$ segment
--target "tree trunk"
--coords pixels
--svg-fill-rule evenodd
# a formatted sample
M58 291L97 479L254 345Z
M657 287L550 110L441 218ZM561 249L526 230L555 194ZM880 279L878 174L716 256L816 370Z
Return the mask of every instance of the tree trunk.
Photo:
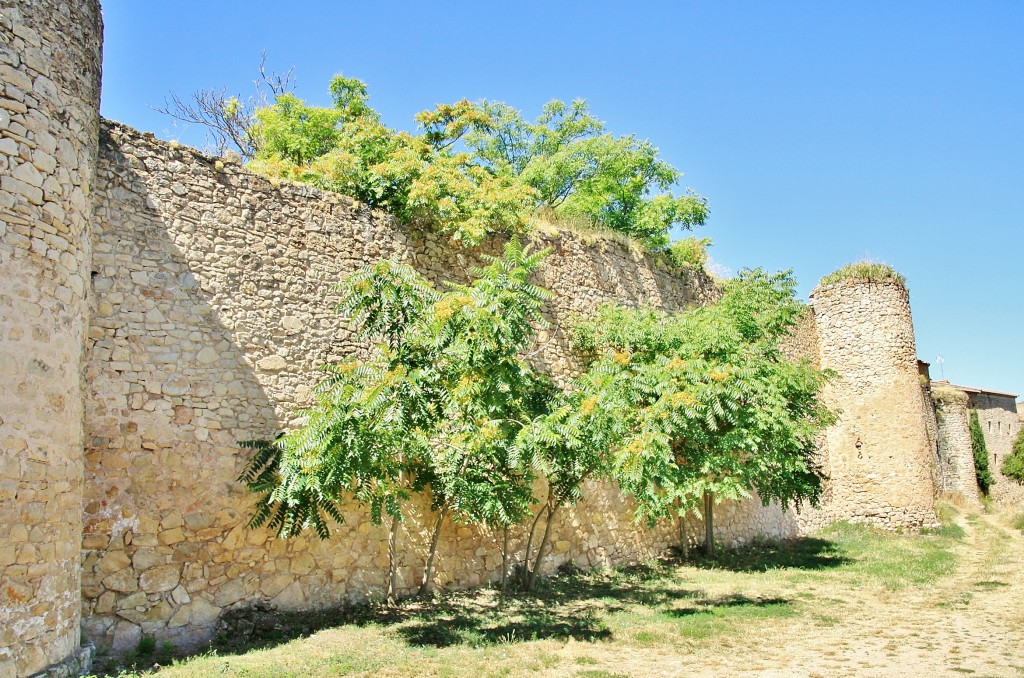
M396 544L399 525L399 520L398 516L393 516L388 539L389 569L389 577L386 598L387 605L394 605L396 601L398 582Z
M508 549L509 533L509 526L505 524L503 532L502 560L501 581L501 592L505 593L507 589L508 561L509 559Z
M689 557L689 551L688 536L686 531L685 520L686 511L681 513L680 514L681 502L678 498L674 501L678 517L678 528L681 558L686 559Z
M423 577L418 593L419 596L425 596L429 591L433 573L433 565L440 533L447 510L447 506L444 506L438 515L433 532L431 541L424 569Z
M528 582L532 560L532 545L537 525L542 516L549 508L547 503L539 509L531 526L526 544L523 565L523 583L526 584Z
M684 516L678 516L678 526L680 546L680 551L682 559L687 559L689 556L689 551L688 536L686 532L685 521Z
M704 495L705 533L705 554L709 557L715 556L714 532L713 511L714 504L713 501L713 493L705 492Z
M547 517L547 521L534 563L527 582L527 590L531 592L534 591L539 572L539 568L543 557L545 548L550 534L550 530L556 514L558 506L549 506Z

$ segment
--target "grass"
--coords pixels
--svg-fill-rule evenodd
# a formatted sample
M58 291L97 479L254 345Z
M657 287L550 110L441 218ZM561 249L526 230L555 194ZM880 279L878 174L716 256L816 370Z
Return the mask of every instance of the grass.
M886 264L867 261L862 261L849 264L821 278L819 285L824 286L847 280L887 283L892 282L906 288L906 281L905 277Z
M925 529L925 533L949 537L958 540L962 540L966 534L963 528L958 522L957 518L960 513L957 506L951 503L941 501L937 502L936 511L941 527Z
M1024 513L1020 513L1011 518L1011 524L1013 528L1024 532Z
M933 389L931 393L932 398L938 403L946 404L946 403L967 405L968 397L966 393L958 389L941 386Z
M861 525L837 524L812 537L780 543L757 543L742 549L721 552L718 558L665 559L608 571L564 574L545 579L536 595L503 596L492 590L445 593L430 601L407 601L395 607L356 607L300 613L240 611L252 631L242 636L219 638L205 655L179 658L158 670L159 676L299 676L377 674L397 676L524 675L549 672L577 676L615 676L625 667L609 662L612 655L650 649L654 652L699 651L712 645L727 651L764 638L766 633L790 633L793 624L811 623L826 628L833 626L846 614L855 614L845 597L850 590L876 590L881 598L891 591L926 586L950 572L955 564L952 550L959 537L951 530L900 536ZM984 580L977 587L985 590L998 585Z

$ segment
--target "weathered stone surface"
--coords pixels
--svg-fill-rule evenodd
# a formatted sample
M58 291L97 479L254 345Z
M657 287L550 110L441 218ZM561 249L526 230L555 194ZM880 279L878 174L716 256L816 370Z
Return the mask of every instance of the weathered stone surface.
M889 528L916 528L936 523L934 472L938 460L934 441L929 439L927 419L934 415L920 382L908 290L897 282L881 283L850 279L815 288L811 296L819 367L836 371L836 378L827 383L824 400L841 414L839 421L826 432L822 461L829 480L820 510L804 509L799 518L803 531L839 520L870 523Z
M386 584L386 533L353 508L328 543L304 537L284 541L245 526L251 501L235 480L247 457L236 441L275 435L310 398L312 377L323 364L367 350L334 314L331 285L368 261L389 258L408 263L434 282L466 280L467 270L501 248L500 237L473 249L458 248L439 235L404 227L345 198L301 186L275 185L240 168L111 123L98 128L99 16L94 0L7 2L0 16L0 69L6 88L0 98L0 342L0 541L0 673L27 674L70 655L79 641L79 609L86 611L81 633L118 652L135 649L143 631L185 647L209 637L225 610L272 603L287 610L355 601L380 594ZM919 526L933 519L930 481L938 428L915 380L913 331L905 289L840 285L815 291L814 312L795 335L790 349L840 373L828 395L845 413L824 447L832 480L823 510L799 518L755 501L723 504L716 510L717 536L731 547L759 536L780 539L835 518L866 520L888 527ZM552 229L532 236L532 245L553 250L537 281L555 293L533 359L562 384L579 370L566 333L574 318L610 301L675 309L713 299L718 293L704 273L669 270L665 263L615 242ZM584 500L556 520L545 570L570 561L581 567L601 567L655 555L677 539L675 526L637 527L630 521L631 505L612 486L588 483ZM434 584L472 587L496 579L501 568L501 534L444 523ZM415 589L434 517L423 500L413 503L401 534L400 593ZM1020 424L1002 398L978 395L971 403L981 411L996 472ZM1006 501L1024 501L1024 492L1009 482L996 482ZM512 551L522 550L526 529L520 525L509 533ZM701 525L692 519L683 528L697 542Z
M139 577L139 584L142 589L148 593L156 593L169 591L173 589L177 586L180 579L180 573L181 569L179 565L164 565L144 571Z
M977 411L989 456L989 467L995 481L990 488L990 495L995 502L1002 505L1019 507L1024 506L1024 485L1002 473L1002 466L1007 456L1011 453L1013 446L1022 427L1014 397L1008 394L981 391L969 393L969 407Z
M90 310L85 287L91 265L90 225L93 217L91 196L97 156L101 23L96 0L6 0L0 3L0 172L0 583L0 674L23 677L73 656L80 643L83 433L82 387L84 344ZM28 526L32 533L24 539L15 526Z
M287 361L282 356L274 355L258 360L256 364L258 370L265 372L277 372L286 369L288 365Z
M980 505L979 491L969 428L969 417L968 396L964 392L939 386L933 392L937 414L937 447L939 462L939 478L941 491L974 505Z
M142 590L147 601L119 612L147 622L146 631L182 646L201 639L222 609L269 599L288 609L360 600L383 591L387 560L382 529L371 525L365 513L354 511L330 543L308 538L276 541L267 531L246 529L250 500L235 480L245 458L236 441L271 435L308 401L320 365L365 350L334 313L330 287L366 262L386 257L410 263L435 282L466 279L466 271L502 245L500 238L474 249L461 249L437 234L405 229L385 214L368 212L347 198L293 186L276 187L232 164L218 169L196 151L159 142L120 125L107 124L102 137L93 246L97 315L89 331L88 457L85 537L100 557L106 549L125 552L137 577L100 578L84 594L86 615L117 616L117 602ZM553 326L542 338L536 361L563 382L578 369L566 332L573 318L611 300L677 309L714 298L717 289L703 273L669 270L661 262L612 241L587 242L572 232L536 236L534 246L554 249L536 281L556 293L546 312ZM652 533L629 520L630 505L609 486L590 485L587 500L557 524L546 569L572 559L582 565L607 564L656 555L675 539L676 530L667 525ZM459 526L445 526L437 562L437 583L473 587L500 576L500 535ZM791 534L794 527L776 508L765 510L755 503L721 508L722 539L739 542L761 534ZM405 530L400 568L403 591L414 588L432 518L425 505L415 505ZM89 624L98 645L109 646L117 625ZM97 569L100 559L86 560L86 572L112 576ZM520 527L511 538L521 549L527 528Z
M111 645L111 649L117 653L125 653L135 649L141 640L142 636L142 630L140 626L134 623L124 620L116 624L113 630L113 639Z

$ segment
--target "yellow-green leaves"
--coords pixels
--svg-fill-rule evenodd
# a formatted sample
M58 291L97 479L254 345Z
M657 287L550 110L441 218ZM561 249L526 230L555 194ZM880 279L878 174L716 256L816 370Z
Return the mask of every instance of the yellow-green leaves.
M492 258L470 285L449 285L449 291L439 292L410 266L386 260L362 267L334 289L343 299L336 309L357 328L357 336L373 346L365 358L327 366L313 406L303 413L306 424L273 441L247 444L258 451L241 477L262 499L253 516L253 524L267 523L286 536L310 527L327 538L327 516L340 521L340 505L352 500L369 507L373 520L401 516L406 497L428 489L433 504L459 522L505 525L521 520L532 502L533 469L514 455L513 444L523 426L547 411L553 391L549 381L519 356L533 340L548 293L528 281L548 252L531 252L514 239L507 244L502 257Z
M727 283L720 303L680 313L607 306L575 330L575 343L589 365L560 409L537 423L531 439L554 460L575 468L585 465L590 476L608 474L637 499L637 517L651 520L697 508L705 492L732 499L748 496L755 489L764 501L814 501L821 489L821 474L813 461L815 434L833 420L833 415L818 399L825 377L808 365L787 360L778 345L793 326L802 306L795 300L792 278L787 273L771 275L758 271L744 271Z
M523 230L532 212L547 210L638 238L654 250L668 245L670 227L690 229L705 222L708 213L705 199L689 191L679 196L670 192L682 175L660 158L654 145L630 135L618 137L606 132L584 100L548 102L535 123L526 122L516 109L498 102L462 100L419 113L415 118L423 131L419 136L388 129L369 105L366 83L339 75L330 81L331 108L311 106L290 94L279 94L273 104L256 110L250 133L257 151L250 167L272 177L312 184L323 189L345 193L370 206L388 210L402 220L445 233L464 245L476 244L492 232L516 233Z

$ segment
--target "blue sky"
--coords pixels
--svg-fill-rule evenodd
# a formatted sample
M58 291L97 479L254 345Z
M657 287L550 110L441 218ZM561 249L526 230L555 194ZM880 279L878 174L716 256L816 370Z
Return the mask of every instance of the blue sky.
M171 91L184 95L198 88L227 86L231 92L249 94L262 48L277 71L295 67L299 97L327 104L326 83L337 72L365 80L387 124L409 129L416 111L463 98L503 100L533 116L547 99L585 98L613 132L650 139L684 175L683 183L709 199L712 218L699 233L714 239L714 260L732 271L747 266L794 270L805 296L820 277L850 261L867 258L892 264L909 279L919 354L940 378L936 357L944 357L944 376L955 382L1024 394L1024 285L1020 276L1024 239L1024 2L536 2L509 3L279 2L105 0L104 116L200 147L202 130L178 127L152 109Z

